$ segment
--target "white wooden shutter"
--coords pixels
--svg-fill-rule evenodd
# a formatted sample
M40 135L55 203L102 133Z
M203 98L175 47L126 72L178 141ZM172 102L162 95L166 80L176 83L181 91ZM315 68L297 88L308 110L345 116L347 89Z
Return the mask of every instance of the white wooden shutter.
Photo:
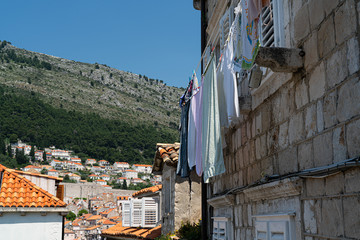
M230 9L228 9L224 14L220 20L219 25L220 44L220 54L223 54L225 44L227 39L229 35L230 27L231 27L232 19L231 20L232 13Z
M142 227L155 227L158 221L158 204L155 198L143 198L143 218Z
M255 226L256 240L295 240L295 228L293 219L293 215L289 215L283 214L285 215L274 215L260 216L256 216Z
M260 18L260 35L261 45L264 47L284 47L284 28L283 19L282 0L271 0L269 6L264 8L261 13Z
M131 204L132 202L131 211L131 227L137 227L141 226L142 222L142 200L140 199L132 199Z
M131 223L131 201L122 201L122 226L125 227L130 227Z
M213 228L213 240L227 240L231 238L229 238L228 229L228 219L223 217L214 217Z

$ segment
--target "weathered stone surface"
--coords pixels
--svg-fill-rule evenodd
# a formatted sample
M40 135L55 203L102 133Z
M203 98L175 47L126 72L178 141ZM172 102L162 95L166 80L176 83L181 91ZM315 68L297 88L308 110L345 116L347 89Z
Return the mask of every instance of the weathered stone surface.
M302 112L297 113L297 114L290 118L289 125L289 143L291 144L298 141L303 139L304 135L304 123L303 116Z
M317 103L317 128L318 132L320 132L324 130L324 124L323 109L323 105L321 100L320 99Z
M359 45L358 41L356 37L352 37L347 43L347 60L349 75L350 75L358 71L360 67L360 62L359 57L360 59L359 49Z
M242 217L242 209L241 205L236 207L235 208L235 227L241 227L243 226Z
M360 235L360 227L359 229L360 223L360 209L359 204L360 206L360 201L359 197L347 197L346 199L345 197L343 201L344 215L345 237L349 238L358 239Z
M256 134L260 134L262 131L262 118L261 113L263 112L258 112L255 117Z
M337 96L336 95L336 91L331 91L324 99L324 103L323 110L324 110L323 114L325 126L325 128L328 128L336 124L337 123L336 114L336 100Z
M344 46L333 54L328 60L326 64L326 78L327 86L330 88L340 83L347 77L348 73L347 61L346 54L346 50L345 46Z
M354 168L345 172L345 192L347 193L360 192L360 183L359 185L360 177L360 169L358 168Z
M317 232L317 224L315 211L318 206L315 206L315 200L305 200L304 203L304 213L303 211L304 224L305 232L308 233L316 234ZM317 205L319 205L318 203Z
M329 15L337 6L339 2L339 0L321 0L325 2L324 3L323 5L326 15Z
M297 109L298 109L305 105L309 102L308 96L308 92L306 83L304 79L302 81L298 82L296 86L295 87L295 102Z
M347 157L347 152L345 134L345 126L344 126L334 129L333 136L333 155L334 159L333 160L334 162L338 162L346 159Z
M298 148L298 154L299 170L302 170L312 168L314 167L313 158L313 145L311 141L310 142L306 142L299 145Z
M359 149L360 143L360 120L355 121L347 125L346 130L346 140L348 149L348 153L350 158L359 156L360 154L360 147Z
M336 115L340 123L360 114L360 84L359 79L351 79L353 80L347 82L342 86L341 87L338 92L338 103Z
M296 147L290 147L286 149L278 154L279 168L279 172L280 174L284 174L298 171L297 152L297 151Z
M267 158L266 158L261 161L261 173L265 175L269 175L270 176L274 174L273 163L273 158L271 157Z
M313 32L310 37L306 42L305 40L304 47L305 54L304 65L306 70L313 68L318 61L319 57L318 56L317 32ZM320 1L313 0L313 2L318 2Z
M309 2L309 11L310 23L311 29L313 29L317 27L322 21L324 19L325 13L322 0L312 0L310 1Z
M320 28L318 32L318 45L319 57L321 58L327 55L335 46L335 34L333 18L331 17L322 23Z
M304 4L299 10L295 16L294 21L294 37L295 43L297 43L307 36L309 34L310 30L309 14L308 9L308 4Z
M324 166L328 165L332 163L333 156L332 155L333 151L332 150L332 132L328 132L320 135L314 138L314 144L313 148L314 152L314 166L317 167Z
M311 101L312 101L319 98L324 95L325 89L325 71L324 64L323 62L318 66L317 66L310 76L309 85L310 102Z
M336 42L337 44L341 44L346 38L350 36L355 32L357 27L356 24L356 8L355 4L353 0L346 0L344 4L340 6L340 7L335 13L335 19L334 17L335 22Z
M279 146L281 149L286 148L289 144L288 130L289 128L289 122L284 122L284 123L280 125L279 130Z
M317 196L323 196L325 193L325 183L324 179L306 179L306 193L308 197Z
M342 219L343 214L342 209L341 199L334 198L332 199L323 199L322 204L322 216L321 221L319 225L319 233L328 236L332 236L336 237L341 236L345 233L344 232L342 221L343 217Z
M315 103L306 108L305 113L305 134L306 138L308 138L312 136L316 133L317 128L316 123L316 103Z
M339 194L344 192L344 174L341 172L335 175L331 176L330 176L325 179L325 189L326 195L330 195Z

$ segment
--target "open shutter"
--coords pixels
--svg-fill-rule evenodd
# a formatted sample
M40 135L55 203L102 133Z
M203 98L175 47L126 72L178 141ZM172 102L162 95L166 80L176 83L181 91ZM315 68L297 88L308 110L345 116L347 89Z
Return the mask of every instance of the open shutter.
M210 60L211 54L211 50L210 46L207 46L204 53L203 60L203 69L205 72L205 69Z
M231 9L228 9L225 13L220 20L219 25L220 44L220 54L223 54L224 48L224 46L229 35L229 33L232 21L232 13Z
M158 221L158 204L155 198L143 198L143 220L142 227L155 227Z
M141 226L142 222L142 200L140 199L132 199L131 223L131 227L137 227Z
M131 221L131 201L122 201L122 226L125 227L130 227Z
M260 18L260 23L261 35L260 33L261 45L264 47L280 47L284 46L284 40L283 13L283 9L282 0L271 0L269 6L264 8L261 13Z

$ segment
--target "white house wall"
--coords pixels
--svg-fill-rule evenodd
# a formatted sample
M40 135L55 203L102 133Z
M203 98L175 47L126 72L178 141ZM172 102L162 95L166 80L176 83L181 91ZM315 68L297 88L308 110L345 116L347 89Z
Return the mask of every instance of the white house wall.
M27 213L24 217L19 213L4 213L0 218L0 225L1 239L14 240L62 240L62 223L63 217L56 213L49 213L45 216L43 216L39 213Z

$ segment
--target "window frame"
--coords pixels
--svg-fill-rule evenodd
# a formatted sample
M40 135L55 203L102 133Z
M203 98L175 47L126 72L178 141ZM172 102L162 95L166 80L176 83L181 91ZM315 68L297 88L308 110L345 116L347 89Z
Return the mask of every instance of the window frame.
M230 221L231 219L227 217L212 217L213 221L213 227L212 236L212 240L228 240L232 239L230 235Z
M256 215L252 217L255 218L255 240L265 240L282 239L280 238L276 238L272 236L272 233L278 235L283 234L283 240L296 240L295 222L294 217L296 213L293 212L289 213L272 214L266 215Z

